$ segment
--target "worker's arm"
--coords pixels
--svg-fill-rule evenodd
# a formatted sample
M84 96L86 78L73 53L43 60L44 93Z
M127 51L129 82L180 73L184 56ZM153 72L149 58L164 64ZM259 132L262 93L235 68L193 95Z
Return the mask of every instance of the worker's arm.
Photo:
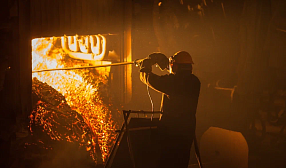
M152 72L152 62L151 62L148 60L142 62L140 73L140 78L142 82L155 90L159 92L164 93L168 95L174 90L172 86L173 86L173 76L171 75L166 75L160 76L153 73Z

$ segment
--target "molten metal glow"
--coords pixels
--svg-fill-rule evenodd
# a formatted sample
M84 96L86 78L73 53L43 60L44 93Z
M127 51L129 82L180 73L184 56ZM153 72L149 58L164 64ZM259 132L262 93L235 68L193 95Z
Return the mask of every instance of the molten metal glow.
M106 158L110 148L116 137L114 133L115 125L111 118L111 112L109 106L104 103L98 89L101 84L107 85L107 75L106 68L100 68L96 71L104 71L97 74L105 74L100 76L97 80L101 82L94 83L76 72L79 71L53 71L49 72L33 73L33 77L35 77L39 80L46 83L51 86L63 95L70 107L81 115L89 126L95 136L92 138L98 138L98 140L93 140L93 142L87 142L87 148L90 144L98 142L101 151L103 162ZM64 38L39 38L32 40L32 70L48 69L53 68L64 68L65 65L64 61L66 53L64 49L55 47L56 41ZM76 45L74 43L69 45Z
M61 42L62 48L65 52L69 54L70 57L78 59L93 61L101 61L104 57L106 53L106 38L102 35L96 35L80 36L76 35L74 36L62 36L61 38Z

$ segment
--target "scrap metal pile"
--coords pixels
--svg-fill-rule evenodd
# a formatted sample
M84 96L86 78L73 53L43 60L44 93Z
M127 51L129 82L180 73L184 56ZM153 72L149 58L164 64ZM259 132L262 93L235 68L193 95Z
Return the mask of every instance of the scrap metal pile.
M33 78L32 92L33 100L33 110L30 116L30 130L35 143L27 143L27 146L32 146L34 145L43 149L51 151L54 150L62 149L66 147L71 148L71 146L77 150L75 152L79 152L86 156L90 155L95 162L98 163L102 162L101 153L97 140L97 136L93 133L89 125L85 121L83 117L77 112L71 109L66 100L64 96L57 91L46 83L41 82L37 78ZM70 153L66 153L65 155L70 155Z

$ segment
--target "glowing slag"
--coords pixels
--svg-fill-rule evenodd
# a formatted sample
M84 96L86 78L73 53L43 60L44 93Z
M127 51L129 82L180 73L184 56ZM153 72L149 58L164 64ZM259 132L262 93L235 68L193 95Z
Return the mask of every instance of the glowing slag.
M98 85L92 81L88 81L83 78L80 74L76 73L78 71L51 71L45 72L33 73L33 77L35 77L42 82L46 83L55 89L62 94L65 98L69 106L83 117L85 121L92 131L95 136L92 138L98 138L92 142L86 142L88 147L92 143L94 146L97 141L100 148L102 156L102 160L104 161L108 155L109 150L116 137L114 133L115 131L115 124L111 117L111 113L108 105L104 103L98 91ZM60 47L55 47L55 38L39 38L32 40L32 70L36 70L56 68L61 68L65 67L63 59L66 54ZM107 77L103 76L98 78L102 84L107 84ZM106 71L106 69L98 69L99 72L101 70Z

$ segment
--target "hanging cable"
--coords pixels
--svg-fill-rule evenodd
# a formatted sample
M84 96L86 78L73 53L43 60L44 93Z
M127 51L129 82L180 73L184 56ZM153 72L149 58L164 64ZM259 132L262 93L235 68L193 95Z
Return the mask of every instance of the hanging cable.
M147 91L151 104L152 112L151 121L152 121L154 113L153 114L154 110L154 106L152 98L149 91L149 87L147 84Z

